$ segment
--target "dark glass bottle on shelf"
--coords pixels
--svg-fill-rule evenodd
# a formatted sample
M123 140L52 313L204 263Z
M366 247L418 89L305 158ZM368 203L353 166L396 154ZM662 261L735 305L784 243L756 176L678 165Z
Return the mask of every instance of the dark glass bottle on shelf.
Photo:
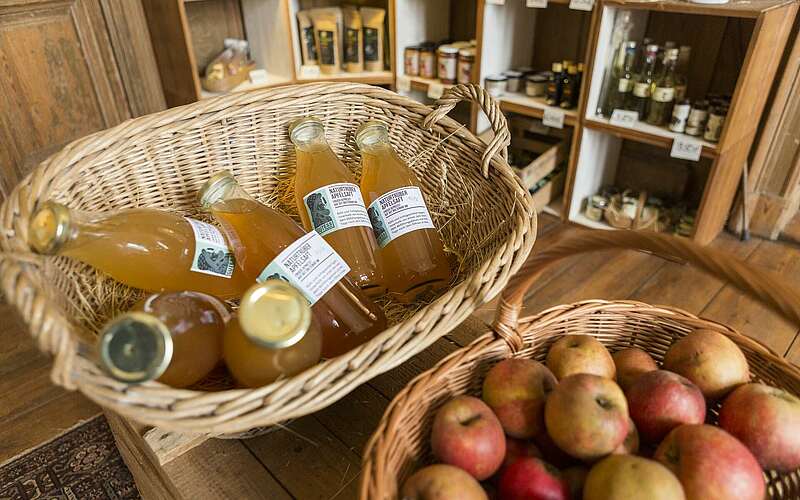
M553 106L558 106L560 102L562 91L563 71L561 62L556 62L552 64L552 75L547 83L546 104Z
M640 120L644 120L647 115L649 107L651 93L650 88L653 81L653 75L658 49L658 45L653 44L646 46L645 61L641 71L635 77L632 91L628 96L628 102L625 109L636 111Z
M559 105L561 108L566 109L574 108L577 104L577 99L579 90L577 86L578 84L578 74L577 67L574 63L568 66L566 77L562 81L562 93Z
M670 119L675 97L675 65L677 61L678 53L678 49L666 49L665 55L664 70L662 74L656 82L652 95L647 117L647 123L653 125L662 126L668 123Z
M633 88L633 79L632 68L636 53L637 44L633 41L629 41L624 44L625 48L625 56L622 68L617 72L616 70L612 72L612 77L609 89L607 102L604 106L604 109L608 109L608 114L612 114L614 109L623 108L627 99Z

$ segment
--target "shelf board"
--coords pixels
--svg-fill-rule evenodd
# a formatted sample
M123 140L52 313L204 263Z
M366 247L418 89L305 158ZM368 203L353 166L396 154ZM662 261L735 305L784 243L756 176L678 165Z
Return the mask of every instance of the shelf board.
M756 18L763 12L784 6L793 2L795 0L734 0L724 4L702 4L689 2L682 0L661 0L657 1L647 0L604 0L603 5L611 7L620 7L628 9L638 9L689 14L732 17Z
M394 79L393 75L391 71L381 71L379 72L345 72L333 74L320 74L319 76L308 78L309 77L298 76L297 83L322 82L335 81L363 83L367 84L382 85L392 84Z
M587 128L608 132L624 139L629 139L634 141L646 143L667 149L670 149L675 138L684 134L675 133L663 127L654 126L641 121L637 122L635 126L629 128L612 125L609 119L598 116L594 116L585 118L584 123ZM706 141L692 136L687 136L702 143L702 149L701 156L713 159L718 156L718 151L717 144Z
M268 74L266 82L255 84L247 80L228 92L213 92L202 89L200 98L205 99L225 95L236 92L241 92L258 89L291 84L292 79Z
M530 97L522 93L517 93L507 92L499 98L501 109L506 112L511 112L535 118L541 119L546 109L556 110L564 113L564 124L570 126L576 126L578 114L576 109L563 109L557 106L550 106L546 104L544 98L536 97Z

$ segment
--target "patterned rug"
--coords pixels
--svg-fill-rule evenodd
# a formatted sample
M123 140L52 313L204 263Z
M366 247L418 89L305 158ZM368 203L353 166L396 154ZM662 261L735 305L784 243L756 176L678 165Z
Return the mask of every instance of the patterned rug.
M120 456L105 418L101 415L78 426L48 443L10 461L0 467L0 500L31 500L36 499L59 500L132 500L141 498L132 477Z

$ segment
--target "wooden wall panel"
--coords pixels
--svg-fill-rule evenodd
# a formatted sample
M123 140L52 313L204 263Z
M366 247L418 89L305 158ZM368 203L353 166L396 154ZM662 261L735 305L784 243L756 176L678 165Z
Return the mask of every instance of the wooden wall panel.
M244 38L244 32L240 5L238 0L207 0L205 1L189 2L185 4L186 14L193 44L194 54L198 70L202 75L207 64L223 50L224 38Z
M120 78L118 74L99 3L91 0L78 0L42 3L29 0L3 4L0 8L0 100L0 197L4 198L17 182L26 174L25 159L42 151L116 124L130 116Z
M550 4L546 9L536 10L536 22L532 41L534 49L531 65L535 70L550 70L553 62L560 61L567 59L578 62L584 62L591 18L591 12L572 10L565 5L557 4Z

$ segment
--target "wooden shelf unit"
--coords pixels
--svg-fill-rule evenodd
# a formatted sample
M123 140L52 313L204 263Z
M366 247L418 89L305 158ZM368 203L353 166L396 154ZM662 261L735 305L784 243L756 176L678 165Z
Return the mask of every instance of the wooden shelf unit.
M634 23L631 39L639 41L647 35L660 43L670 39L693 47L688 74L688 97L695 101L710 92L732 95L731 106L718 144L702 141L702 168L708 165L702 192L697 204L697 213L693 240L703 245L712 241L723 228L758 126L763 109L797 10L797 2L782 0L762 0L715 5L704 5L670 0L655 2L639 0L598 0L593 16L591 41L588 50L575 151L571 158L566 190L565 217L574 223L587 224L582 212L584 200L605 184L613 183L624 143L630 141L647 144L662 149L662 153L653 152L653 162L670 161L669 152L676 134L664 128L637 123L632 129L611 125L608 120L595 114L606 67L602 62L610 60L611 38L615 15L622 10L631 10Z

